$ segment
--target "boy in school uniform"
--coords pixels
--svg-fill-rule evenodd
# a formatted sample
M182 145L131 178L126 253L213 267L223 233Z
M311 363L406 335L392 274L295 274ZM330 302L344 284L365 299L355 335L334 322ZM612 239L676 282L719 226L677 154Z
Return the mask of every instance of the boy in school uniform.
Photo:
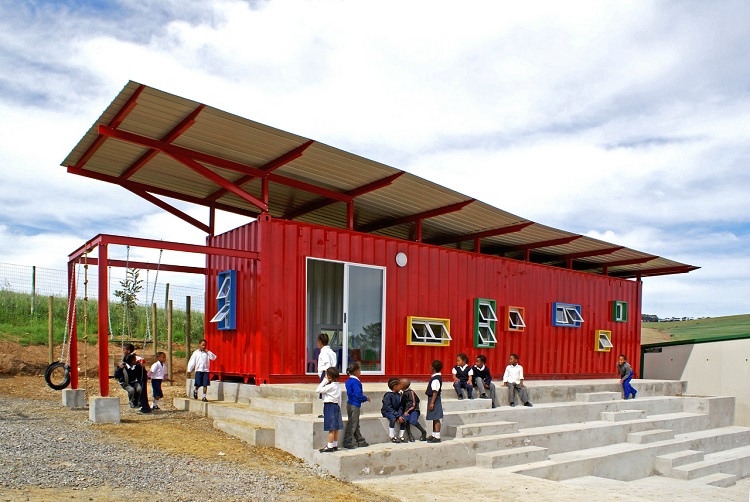
M431 365L432 374L428 383L426 394L429 400L428 409L426 416L426 420L433 420L433 433L426 441L430 443L440 443L441 420L443 417L443 411L441 398L442 384L442 378L441 371L443 367L443 363L439 360L434 360Z
M163 352L157 352L157 360L151 367L147 375L149 379L151 379L153 403L151 407L152 410L159 410L159 400L163 398L163 394L161 386L164 380L172 382L167 377L166 354Z
M489 398L492 402L492 407L496 408L496 388L492 380L490 369L486 365L486 356L481 354L476 357L475 364L472 369L473 375L473 381L480 398L484 399Z
M347 414L348 418L345 430L343 442L343 447L349 449L370 446L362 435L360 430L359 419L361 411L361 405L366 402L370 402L372 400L364 394L362 384L359 379L361 372L361 368L359 363L355 361L349 364L347 371L349 377L345 384L347 395Z
M503 379L503 383L508 387L508 394L509 402L511 407L515 406L515 395L517 394L524 406L531 407L532 403L528 399L527 393L523 383L523 368L518 362L518 354L511 354L509 358L509 364L506 368Z
M198 400L198 388L202 386L204 393L202 401L206 402L207 388L210 384L209 374L211 361L216 360L217 356L207 349L207 341L203 338L199 343L199 348L192 354L187 367L187 372L191 372L195 371L194 382L193 398Z
M457 394L459 400L463 400L463 394L462 390L465 389L467 394L468 399L473 399L472 391L473 389L472 376L473 374L472 367L468 365L468 355L461 353L456 356L456 366L452 369L453 379L453 386Z

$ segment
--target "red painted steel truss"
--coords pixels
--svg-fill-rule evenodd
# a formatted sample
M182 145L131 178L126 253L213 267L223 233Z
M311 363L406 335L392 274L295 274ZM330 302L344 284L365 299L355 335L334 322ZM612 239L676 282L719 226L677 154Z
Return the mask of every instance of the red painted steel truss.
M206 274L205 268L165 264L152 264L132 261L112 260L108 259L108 246L113 245L129 246L210 255L226 256L243 259L258 260L258 252L219 247L104 234L99 234L71 253L68 258L68 287L71 299L76 297L76 264L95 265L98 271L98 298L105 301L98 301L98 316L97 329L99 341L98 358L99 390L102 397L108 396L109 354L107 336L109 326L108 283L108 267L134 267L146 269L198 274ZM77 334L75 309L69 309L67 324L70 328L70 352L71 386L74 390L78 388L78 371ZM98 257L87 256L98 248Z

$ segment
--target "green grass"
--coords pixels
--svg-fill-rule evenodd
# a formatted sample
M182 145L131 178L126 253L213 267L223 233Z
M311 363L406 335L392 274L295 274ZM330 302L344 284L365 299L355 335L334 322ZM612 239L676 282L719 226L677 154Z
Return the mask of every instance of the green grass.
M750 336L750 314L739 315L684 321L649 323L643 323L641 327L656 329L670 335L670 341L703 340L731 336L746 335Z
M32 345L46 345L48 341L48 314L49 308L48 297L36 297L34 314L31 313L31 295L4 290L0 290L0 339L15 342L25 346ZM87 309L84 300L77 300L76 305L78 338L82 341L86 332L89 343L93 344L97 343L97 313L98 301L89 300ZM53 331L55 343L62 343L65 330L67 311L67 298L55 297L53 301ZM125 339L144 340L146 331L146 307L141 307L136 310L132 320L132 334L126 334ZM172 310L173 342L180 344L185 344L185 334L186 312L181 310ZM123 332L122 311L122 304L110 302L109 308L112 331L116 340L120 340ZM204 313L191 312L191 342L196 344L204 336ZM157 313L157 339L160 344L164 344L167 336L167 329L164 309L159 309ZM87 316L84 328L84 312L87 310Z

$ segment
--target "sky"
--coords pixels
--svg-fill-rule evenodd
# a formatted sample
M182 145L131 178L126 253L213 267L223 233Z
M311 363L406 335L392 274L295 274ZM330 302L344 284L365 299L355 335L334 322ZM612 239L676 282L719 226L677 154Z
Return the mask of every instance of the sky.
M60 164L129 79L169 92L396 167L533 221L700 267L692 273L644 279L642 312L661 316L717 316L750 313L750 11L750 1L662 1L470 2L171 0L0 0L0 262L64 270L68 254L96 234L107 233L203 244L205 234L120 187L68 174ZM202 265L200 256L165 252L164 262ZM220 214L216 230L228 230L249 221L236 215ZM176 202L177 206L206 223L207 209ZM131 258L156 262L158 251L134 250ZM172 282L187 284L195 279L181 275ZM110 257L124 259L125 251L117 248Z

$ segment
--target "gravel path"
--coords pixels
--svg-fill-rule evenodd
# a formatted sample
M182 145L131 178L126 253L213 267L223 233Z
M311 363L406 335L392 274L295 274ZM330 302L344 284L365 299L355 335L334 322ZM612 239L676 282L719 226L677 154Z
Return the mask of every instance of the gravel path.
M297 484L242 465L189 458L185 455L170 455L120 443L85 422L78 423L63 415L71 411L42 402L26 399L0 398L0 487L5 489L40 488L64 488L78 490L92 490L101 497L103 489L115 493L137 491L159 499L180 500L256 500L279 495L297 489Z

